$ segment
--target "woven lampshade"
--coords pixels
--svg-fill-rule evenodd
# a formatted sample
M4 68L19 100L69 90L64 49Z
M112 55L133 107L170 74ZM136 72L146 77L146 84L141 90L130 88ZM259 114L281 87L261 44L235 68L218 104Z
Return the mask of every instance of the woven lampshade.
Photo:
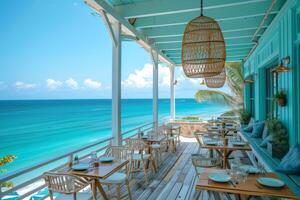
M206 77L205 79L205 83L207 87L212 88L220 88L224 86L226 79L226 77L225 68L223 68L222 72L219 74L215 76L211 77Z
M224 38L221 30L218 23L213 19L209 17L204 16L200 16L190 21L185 29L182 44L182 64L184 72L187 77L194 78L202 78L215 76L221 73L224 67L226 58L226 51L225 47Z

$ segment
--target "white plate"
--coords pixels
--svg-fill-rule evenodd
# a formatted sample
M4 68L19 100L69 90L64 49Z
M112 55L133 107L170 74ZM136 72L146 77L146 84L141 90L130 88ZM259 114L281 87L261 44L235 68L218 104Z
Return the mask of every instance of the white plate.
M278 179L265 177L260 177L262 178L257 178L257 182L262 185L265 186L273 188L280 188L286 185L285 184L283 181L282 181Z
M228 174L222 173L212 173L214 174L209 174L208 177L209 179L214 181L217 182L225 183L230 181L231 179L231 178Z
M100 157L99 160L101 162L112 162L114 159L114 157Z

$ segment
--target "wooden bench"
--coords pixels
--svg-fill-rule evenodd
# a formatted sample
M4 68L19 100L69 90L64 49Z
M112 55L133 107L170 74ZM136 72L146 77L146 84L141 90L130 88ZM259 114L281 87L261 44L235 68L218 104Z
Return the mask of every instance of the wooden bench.
M276 169L280 162L280 160L271 156L269 152L268 153L267 148L260 147L262 140L261 138L252 138L250 134L250 133L243 131L243 126L240 130L240 135L244 140L248 142L252 149L252 152L249 153L253 155L249 155L250 159L254 162L253 157L254 156L260 163L264 165L267 171L276 173L288 186L300 199L300 175L287 175L276 171Z

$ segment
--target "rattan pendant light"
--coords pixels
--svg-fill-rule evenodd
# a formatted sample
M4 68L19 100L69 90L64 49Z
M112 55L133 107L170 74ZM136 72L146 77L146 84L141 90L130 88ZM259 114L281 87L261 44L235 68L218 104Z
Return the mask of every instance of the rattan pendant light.
M223 68L222 72L219 74L215 76L211 77L206 77L205 79L205 83L208 88L220 88L224 86L226 79L226 77L225 68Z
M218 23L213 19L209 17L203 16L203 0L201 0L201 15L194 19L189 22L185 29L182 44L182 64L184 72L187 77L194 78L198 78L211 77L217 75L221 73L224 67L226 58L226 52L223 34Z

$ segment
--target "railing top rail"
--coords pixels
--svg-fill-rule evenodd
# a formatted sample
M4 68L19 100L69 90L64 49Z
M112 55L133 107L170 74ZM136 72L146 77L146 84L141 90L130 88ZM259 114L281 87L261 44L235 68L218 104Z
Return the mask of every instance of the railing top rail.
M84 146L80 148L64 154L50 159L46 160L30 166L11 172L7 173L4 175L0 175L0 182L4 182L12 179L16 177L27 173L33 170L44 166L50 163L64 158L71 155L87 149L100 144L108 141L114 138L112 137L108 137L110 138L106 138L98 140L90 144ZM152 121L151 123L147 123L138 127L126 131L121 134L124 135L133 131L141 129L144 127L145 127L150 125L154 123Z
M5 182L11 180L15 178L31 172L36 169L43 167L49 164L60 160L68 157L79 152L81 152L88 149L104 143L109 141L114 138L112 137L107 137L109 138L105 138L101 139L89 144L82 147L69 152L50 159L46 160L18 170L4 174L5 175L0 175L0 182ZM31 183L35 181L41 177L41 175L25 182L20 184L13 188L4 192L1 191L1 186L0 189L0 196L6 195L10 192L18 189L24 186L24 184ZM154 121L150 123L146 123L142 125L132 129L126 131L122 133L122 137L123 136L129 133L137 130L141 130L145 131L151 129L150 125L154 125ZM33 190L34 191L29 191L28 194L32 194L32 193L37 191L40 187ZM103 147L101 148L104 149L108 146L107 145ZM137 132L135 135L138 134Z
M48 164L64 158L71 155L87 149L100 144L111 140L113 138L111 137L103 139L94 142L90 144L83 146L83 147L72 151L56 157L41 162L15 171L7 173L8 174L2 175L0 177L0 182L4 182L12 179L16 177L27 173L35 169L39 168Z

